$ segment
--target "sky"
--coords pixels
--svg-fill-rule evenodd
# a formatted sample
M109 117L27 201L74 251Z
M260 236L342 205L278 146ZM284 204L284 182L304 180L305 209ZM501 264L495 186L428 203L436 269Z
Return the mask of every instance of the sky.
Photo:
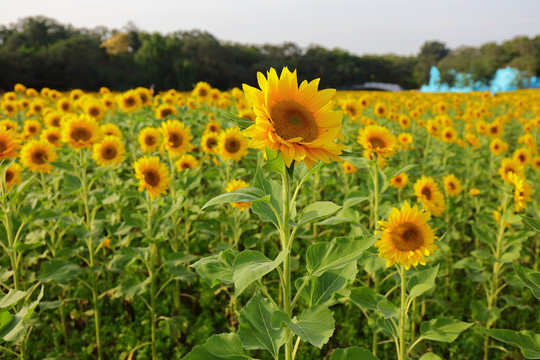
M41 15L53 18L64 24L88 28L99 26L121 29L129 22L134 23L140 30L165 34L180 30L185 31L197 29L207 31L220 40L246 44L279 44L290 41L304 48L310 45L320 45L329 49L340 48L357 55L378 54L416 55L424 42L434 40L443 41L451 50L461 46L478 46L487 42L501 42L522 35L531 37L540 34L540 0L355 0L164 0L93 0L89 1L73 0L0 0L0 25L9 25L24 17Z

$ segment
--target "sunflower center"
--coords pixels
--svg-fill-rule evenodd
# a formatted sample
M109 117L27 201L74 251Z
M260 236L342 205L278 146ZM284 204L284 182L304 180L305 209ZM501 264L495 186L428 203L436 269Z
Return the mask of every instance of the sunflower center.
M172 114L172 110L167 108L168 109L162 109L161 114L162 117L165 117Z
M292 100L283 100L275 103L270 109L270 116L277 134L284 139L287 140L295 138L301 138L303 142L311 142L317 138L319 134L316 120L310 111L302 105Z
M98 108L94 107L93 107L89 109L89 115L93 116L91 117L95 117L99 116L100 112Z
M170 133L169 136L169 143L172 148L177 148L181 146L183 142L183 138L180 134L176 133Z
M218 132L218 128L217 126L212 124L212 125L209 126L209 131L212 132Z
M158 185L160 181L160 177L157 171L153 170L148 170L144 173L145 181L146 183L151 186L154 187Z
M7 145L6 145L5 141L0 141L0 154L1 154L7 149Z
M181 164L181 168L184 169L191 169L191 165L187 162L184 162Z
M124 104L129 107L130 107L134 106L136 102L134 98L130 96L125 99L124 100Z
M30 126L28 129L30 134L34 134L37 133L37 128L34 126Z
M490 131L492 134L496 134L497 132L497 128L496 127L492 127L491 126Z
M397 249L401 251L413 251L419 248L424 242L423 236L421 230L416 225L412 223L407 222L397 226L392 232L391 237L392 241Z
M521 163L524 163L526 161L526 157L522 154L519 154L518 158Z
M141 93L139 95L141 99L142 103L146 103L148 99L149 98L145 95L147 94Z
M151 146L155 144L156 142L156 138L154 136L148 135L147 135L144 140L144 141L147 146Z
M47 135L47 139L50 143L54 143L53 144L59 141L59 137L56 134L52 133L53 134L49 134Z
M5 179L8 184L14 177L14 173L8 169L7 171L6 169L6 172Z
M51 121L51 125L54 127L60 127L60 118L55 118Z
M207 96L208 92L206 89L202 88L201 87L198 91L198 93L200 97L204 97Z
M69 103L65 102L61 104L61 107L63 111L68 111L69 109Z
M33 152L31 156L33 164L39 164L37 165L45 164L47 157L47 153L43 150L38 150L34 152Z
M451 190L455 190L456 186L453 182L450 182L448 185L450 189Z
M71 138L75 141L87 141L91 138L92 134L91 133L87 128L79 127L73 130L71 134Z
M396 184L397 183L401 183L402 181L402 179L398 177L398 178L395 179Z
M211 138L206 141L206 146L210 149L214 148L217 144L217 143L216 139L212 138Z
M239 141L237 139L231 138L233 139L227 139L225 142L225 147L228 153L235 153L239 150L241 145Z
M374 136L373 136L368 139L368 142L371 144L372 148L383 148L385 147L385 143L384 140L378 137Z
M113 146L106 146L102 149L101 153L102 157L107 160L111 160L115 158L117 154L117 149Z
M421 192L421 194L425 196L429 202L430 199L431 201L432 194L431 189L430 191L429 187L424 187Z
M346 108L347 112L353 116L355 116L357 112L355 107L350 105L349 104Z

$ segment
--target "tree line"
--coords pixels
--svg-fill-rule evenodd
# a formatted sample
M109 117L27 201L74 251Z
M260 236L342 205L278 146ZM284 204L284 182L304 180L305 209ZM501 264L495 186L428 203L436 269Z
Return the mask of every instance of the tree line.
M159 90L175 89L188 91L199 81L206 81L214 87L224 90L246 83L256 85L256 71L266 71L271 67L280 68L284 66L298 70L299 80L321 78L321 87L349 89L367 82L382 82L398 84L404 89L415 89L428 82L431 65L439 66L443 82L453 83L456 72L471 73L473 80L488 81L499 67L512 66L531 75L540 75L540 35L533 38L517 37L501 44L487 43L478 48L464 47L452 50L439 41L427 41L415 56L377 55L355 55L341 49L329 49L319 46L301 47L291 42L280 44L249 45L220 41L210 33L198 30L174 32L166 35L141 31L130 23L121 30L112 30L105 27L90 29L76 28L45 17L27 17L7 26L0 26L0 90L11 90L16 82L38 89L48 87L63 90L78 88L90 91L106 86L113 90L124 90L140 86L154 86Z

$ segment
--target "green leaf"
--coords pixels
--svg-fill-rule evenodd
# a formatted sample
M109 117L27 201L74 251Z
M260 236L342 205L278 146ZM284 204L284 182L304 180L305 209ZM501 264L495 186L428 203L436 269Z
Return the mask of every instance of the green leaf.
M251 202L261 200L266 196L262 190L254 187L247 187L243 188L237 189L231 192L225 193L217 196L207 202L201 209L202 210L210 206L228 203L237 202Z
M27 294L27 292L13 289L10 289L8 293L0 298L0 310L2 311L6 311L10 309L17 304L17 302L24 298Z
M520 215L523 220L531 227L537 231L540 231L540 219L533 218L521 215Z
M431 289L435 287L435 281L439 269L439 265L422 271L415 274L408 280L407 287L409 291L409 296L412 298L418 297Z
M427 353L423 355L419 360L442 360L439 356L433 353Z
M43 210L38 213L35 217L36 219L45 220L56 220L60 218L63 214L63 212L58 210L46 209L48 210Z
M330 310L325 306L315 306L304 310L298 318L290 319L284 312L277 312L272 319L271 323L274 328L276 328L277 323L287 326L292 332L300 337L304 341L310 342L311 344L320 348L326 343L332 335L335 329L334 324L335 321Z
M388 176L391 178L396 176L402 173L405 173L410 170L418 166L418 164L410 164L401 168L390 172Z
M393 317L402 311L401 310L401 309L397 307L392 303L389 301L385 299L377 303L377 309L384 317L386 319Z
M269 300L265 299L259 293L252 298L240 312L238 331L237 333L246 349L263 349L269 351L274 359L278 359L280 347L285 343L284 329L274 329L271 325L271 319L272 315L275 311Z
M261 189L265 195L270 195L269 204L262 202L258 202L252 203L252 211L260 216L263 221L271 221L277 229L279 226L279 221L274 212L270 206L270 203L281 218L282 216L282 187L275 181L271 180L268 176L264 176L263 172L258 167L254 179L252 186Z
M525 358L530 359L540 359L540 335L526 330L518 332L506 329L489 329L479 328L480 331L498 340L509 344L518 347Z
M62 285L66 285L73 279L83 271L78 265L71 263L67 261L59 260L50 260L50 261L42 263L40 269L40 274L39 279L44 282L54 281Z
M231 249L229 249L215 256L209 256L198 261L191 265L206 283L211 287L213 287L221 283L229 284L233 282L233 265L237 252Z
M0 339L7 341L14 341L18 339L26 328L26 321L32 314L39 303L43 296L44 291L44 287L41 287L41 291L36 300L29 305L23 307L17 314L13 315L0 315Z
M102 204L106 205L114 203L120 200L120 196L116 193L113 193L102 200Z
M285 173L285 164L281 155L280 151L273 150L266 148L266 158L267 160L263 166L262 164L262 169L272 172L277 172L284 175Z
M489 310L485 303L477 300L472 300L470 305L471 311L471 315L472 319L478 322L487 326L492 324L499 319L501 314L501 310L497 307L493 307Z
M335 349L332 353L329 360L380 360L372 354L369 350L359 347L351 347L344 349Z
M248 128L250 126L255 124L254 122L248 119L242 118L235 115L230 112L226 111L222 111L221 113L227 120L231 121L235 124L241 129L239 130L244 130Z
M176 280L180 280L184 282L192 283L196 280L195 279L194 273L188 270L185 266L181 265L177 265L173 266L168 266L168 271L172 278Z
M314 244L309 247L307 251L307 268L309 276L318 277L328 270L337 269L345 266L349 263L358 259L362 254L362 252L374 244L378 236L345 236L336 238L330 242L323 242Z
M534 296L538 299L540 299L540 272L537 272L531 269L526 268L521 266L514 262L514 268L515 272L522 283L532 291Z
M146 278L143 282L139 282L139 281L133 278L129 278L121 283L120 290L120 295L127 299L133 299L136 295L140 295L145 293L148 289L148 285L150 284L150 278Z
M275 260L268 259L265 255L258 251L252 250L246 250L238 254L235 259L233 266L233 280L235 284L236 291L235 292L235 298L239 296L251 283L258 280L279 266L284 260L288 253L288 249L283 249L278 255Z
M428 322L423 322L420 326L420 337L424 339L443 342L450 343L454 341L461 333L473 325L473 323L468 323L460 321L455 319L447 318L438 318L432 320Z
M74 166L69 163L57 161L55 162L50 163L53 167L61 169L66 171L73 172L75 171Z
M221 358L225 358L230 360L234 360L249 359L249 358L244 351L242 346L242 342L238 335L233 333L228 334L224 334L214 335L207 340L205 345L208 352L215 356L218 356L221 360Z
M355 278L357 271L357 264L352 262L342 268L328 271L318 277L310 279L308 284L303 290L301 294L302 298L306 300L309 306L324 305L331 301L335 293L345 287L348 281L352 282ZM300 286L304 279L303 277L297 280L297 288Z
M378 310L377 304L385 299L385 297L377 293L371 288L363 286L365 287L361 287L352 289L350 296L350 300L355 304L363 308L371 310Z
M292 222L291 226L299 226L305 224L323 219L330 216L339 210L342 207L330 201L320 201L309 204L305 207L299 217L298 223Z

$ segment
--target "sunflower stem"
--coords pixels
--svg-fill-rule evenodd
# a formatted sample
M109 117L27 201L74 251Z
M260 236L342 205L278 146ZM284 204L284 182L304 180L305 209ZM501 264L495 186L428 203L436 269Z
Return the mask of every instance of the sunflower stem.
M406 355L405 348L405 327L406 313L407 311L406 306L407 302L406 289L406 271L403 265L399 265L399 272L401 279L401 309L399 325L399 340L400 344L399 349L400 349L400 353L398 357L399 360L404 360Z
M378 159L377 155L373 155L375 159L373 164L372 165L372 177L374 186L373 219L373 228L374 230L378 228L378 218L379 196L379 191L378 172L377 163Z
M289 227L290 209L289 205L290 201L290 187L289 178L287 173L285 170L280 174L282 175L283 189L283 218L281 232L281 238L282 248L289 250L283 263L283 275L282 279L283 297L283 305L284 311L290 318L292 314L292 306L290 276L290 259L291 261L290 252L292 243L290 235L290 225ZM285 330L285 360L292 360L293 356L292 333L290 329L286 327Z

